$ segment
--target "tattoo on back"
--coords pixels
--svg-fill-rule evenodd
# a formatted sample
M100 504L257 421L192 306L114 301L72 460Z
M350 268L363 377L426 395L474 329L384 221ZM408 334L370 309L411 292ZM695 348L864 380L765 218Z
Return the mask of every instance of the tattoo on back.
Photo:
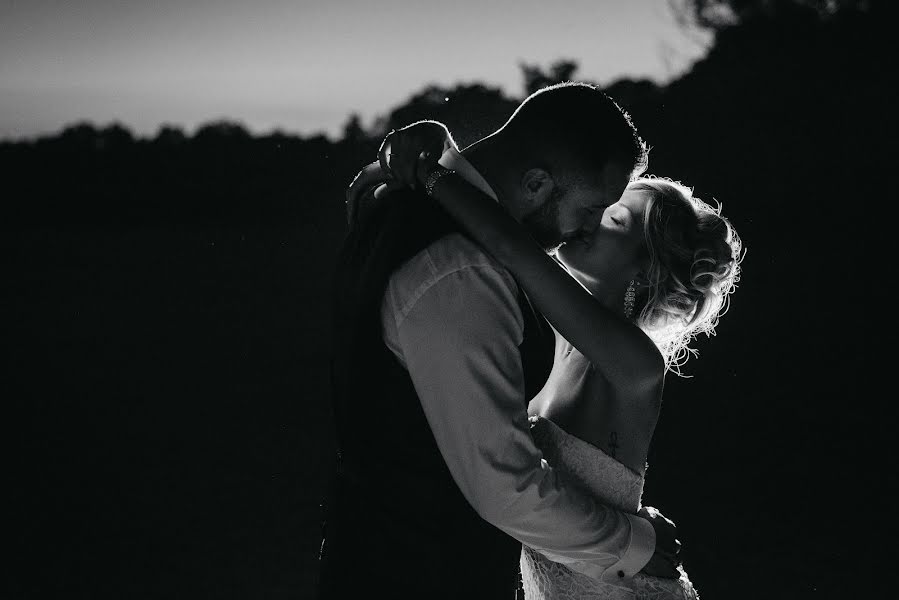
M610 434L610 437L608 445L609 449L609 453L611 457L615 458L618 447L619 449L618 439L618 435L616 431L612 431Z

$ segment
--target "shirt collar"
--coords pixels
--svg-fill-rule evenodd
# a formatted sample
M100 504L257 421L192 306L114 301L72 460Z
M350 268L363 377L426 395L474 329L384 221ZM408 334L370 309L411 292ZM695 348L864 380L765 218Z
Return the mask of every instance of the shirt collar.
M498 197L490 185L471 163L455 148L448 148L442 155L438 162L443 167L453 170L471 184L490 196L496 201L498 201Z

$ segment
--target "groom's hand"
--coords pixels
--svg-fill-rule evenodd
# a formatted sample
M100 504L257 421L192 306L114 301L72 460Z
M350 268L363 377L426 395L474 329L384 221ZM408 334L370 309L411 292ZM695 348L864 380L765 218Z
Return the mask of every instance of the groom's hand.
M681 565L680 554L681 545L676 536L676 527L674 522L664 517L660 511L652 507L643 507L637 514L641 517L647 519L653 527L656 535L656 545L654 553L648 562L640 572L647 575L663 578L677 579L680 575L677 567Z
M448 149L456 146L447 127L438 121L425 120L417 122L390 133L384 139L378 152L378 157L382 171L391 175L393 181L388 183L388 187L396 185L416 189L427 177L443 153Z

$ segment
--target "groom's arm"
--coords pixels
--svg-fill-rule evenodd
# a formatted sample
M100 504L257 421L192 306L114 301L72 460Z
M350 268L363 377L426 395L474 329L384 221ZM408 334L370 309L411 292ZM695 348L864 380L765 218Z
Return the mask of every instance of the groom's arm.
M479 261L441 266L442 256L427 256L417 262L431 267L427 277L415 273L415 261L401 270L401 279L390 284L384 306L385 340L408 369L441 452L455 480L468 501L485 520L553 560L601 580L616 583L635 574L649 561L655 546L655 533L647 520L607 508L575 488L564 486L555 471L546 466L529 430L519 345L523 334L523 321L517 301L517 288L507 272L499 268L482 254Z

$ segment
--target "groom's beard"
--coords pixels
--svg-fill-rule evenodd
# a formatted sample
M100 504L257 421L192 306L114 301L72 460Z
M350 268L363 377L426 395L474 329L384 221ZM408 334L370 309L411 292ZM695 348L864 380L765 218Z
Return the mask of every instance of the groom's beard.
M559 216L561 204L565 193L557 187L552 190L550 197L545 203L532 212L522 218L522 223L538 244L548 253L553 254L563 242L567 241L563 237L559 227Z

